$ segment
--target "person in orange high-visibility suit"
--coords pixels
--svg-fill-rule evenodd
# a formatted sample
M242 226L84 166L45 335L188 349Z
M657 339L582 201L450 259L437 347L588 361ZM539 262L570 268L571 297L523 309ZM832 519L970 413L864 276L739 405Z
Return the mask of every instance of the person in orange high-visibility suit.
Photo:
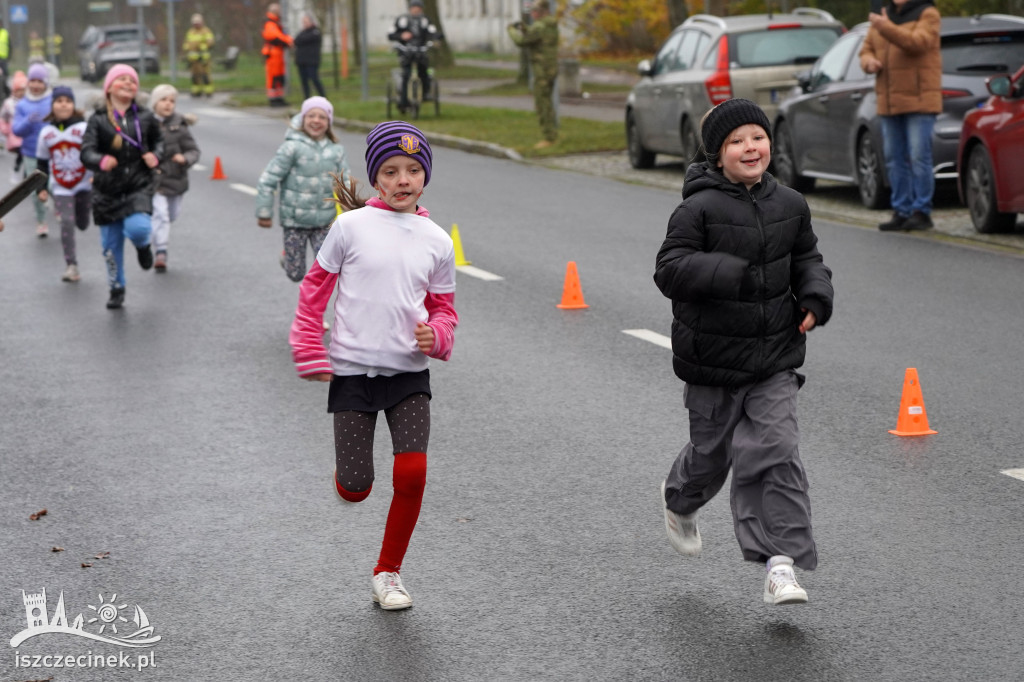
M284 30L281 24L279 3L273 3L268 6L265 23L262 30L263 45L262 52L265 60L266 87L270 106L286 106L284 95L286 66L285 65L285 50L293 46L293 40Z

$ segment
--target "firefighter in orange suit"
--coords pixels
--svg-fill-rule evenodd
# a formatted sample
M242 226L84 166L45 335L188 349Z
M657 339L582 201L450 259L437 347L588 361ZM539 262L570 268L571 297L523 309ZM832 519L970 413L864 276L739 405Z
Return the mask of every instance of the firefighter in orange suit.
M286 68L285 63L285 50L293 46L293 40L284 30L281 24L280 7L279 3L273 3L268 6L266 20L262 30L263 45L262 52L265 59L266 87L270 106L286 106L284 94Z

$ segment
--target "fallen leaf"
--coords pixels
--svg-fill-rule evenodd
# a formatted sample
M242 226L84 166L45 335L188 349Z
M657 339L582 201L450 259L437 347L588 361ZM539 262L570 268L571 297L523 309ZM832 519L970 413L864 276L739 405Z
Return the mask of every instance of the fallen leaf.
M91 563L86 563L84 562L80 564L82 568L87 568L92 567L93 564Z
M47 509L45 508L33 514L31 514L29 518L34 521L39 519L47 514Z
M460 523L465 523L474 520L470 517L459 517L455 520Z
M105 552L101 552L95 556L95 558L100 559L105 559L109 558L110 552L108 551L103 551Z
M60 552L65 551L63 547L54 546L51 550L53 552Z

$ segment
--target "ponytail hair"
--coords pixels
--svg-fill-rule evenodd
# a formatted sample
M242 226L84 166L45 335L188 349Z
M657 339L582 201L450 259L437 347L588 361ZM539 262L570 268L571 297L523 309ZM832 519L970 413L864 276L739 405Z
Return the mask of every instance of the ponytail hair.
M109 96L106 99L106 104L107 118L114 127L116 132L119 127L115 119L113 112L113 108ZM111 144L111 148L114 150L119 150L122 148L123 144L120 134L115 133L114 138Z
M340 205L344 211L349 211L364 207L368 199L359 197L357 193L357 181L352 177L346 185L342 175L331 173L333 180L333 187L335 196L334 201Z

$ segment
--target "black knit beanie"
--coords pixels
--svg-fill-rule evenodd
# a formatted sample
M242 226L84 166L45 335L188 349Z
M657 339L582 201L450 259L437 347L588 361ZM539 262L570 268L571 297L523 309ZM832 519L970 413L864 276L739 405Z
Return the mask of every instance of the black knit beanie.
M727 100L713 108L704 119L701 129L702 141L706 158L710 161L715 161L728 135L737 128L746 124L756 124L761 126L771 142L771 125L765 112L755 103L746 99L739 98Z

